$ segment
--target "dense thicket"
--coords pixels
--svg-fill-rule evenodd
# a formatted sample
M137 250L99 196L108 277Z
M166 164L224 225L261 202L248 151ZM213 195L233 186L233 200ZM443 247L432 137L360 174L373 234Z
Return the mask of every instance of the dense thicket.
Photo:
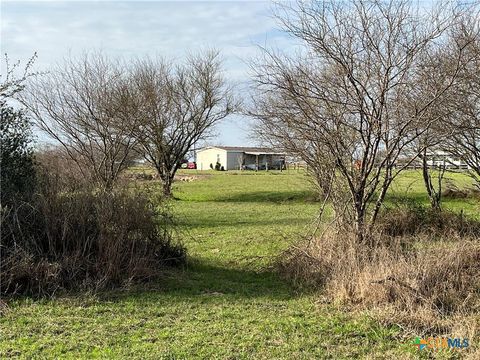
M14 109L9 103L18 105L11 97L24 91L24 82L29 74L15 79L14 71L7 68L6 80L0 84L1 136L1 175L0 294L30 294L34 295L51 294L60 289L102 288L123 285L128 282L148 279L156 276L163 270L165 265L182 263L185 257L184 248L173 240L171 218L162 199L154 199L144 191L138 191L128 186L122 188L114 186L115 169L107 171L104 178L82 176L78 166L72 166L72 157L64 156L75 151L74 146L67 142L61 151L50 151L34 154L30 121L21 110ZM105 138L105 144L116 144L103 152L108 160L96 158L95 146L90 142L95 160L82 162L87 173L101 173L104 167L117 165L117 151L124 149L124 137L119 136L116 128L100 132ZM96 122L90 117L92 127L100 128L104 124L117 124L118 113L98 111L104 116L105 123ZM99 139L91 132L82 144ZM99 179L105 179L102 187Z

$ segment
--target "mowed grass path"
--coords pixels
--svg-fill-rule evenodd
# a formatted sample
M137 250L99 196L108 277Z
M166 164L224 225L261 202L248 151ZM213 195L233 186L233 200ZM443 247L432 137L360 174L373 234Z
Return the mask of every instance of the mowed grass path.
M94 295L60 295L52 300L20 299L9 303L10 308L0 319L0 358L93 358L174 359L178 358L225 359L395 358L416 357L415 350L396 328L383 328L364 315L344 313L334 307L319 303L316 294L298 292L276 275L272 268L275 258L309 228L319 206L304 174L293 172L245 173L209 173L192 182L176 182L174 189L175 200L172 205L185 244L189 253L189 264L183 269L170 271L161 281L146 288L141 286L122 291L107 292ZM478 204L472 204L469 211L476 211Z

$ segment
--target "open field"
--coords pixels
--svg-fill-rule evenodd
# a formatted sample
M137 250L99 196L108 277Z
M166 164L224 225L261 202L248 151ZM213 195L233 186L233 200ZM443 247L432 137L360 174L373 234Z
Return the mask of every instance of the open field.
M297 358L417 358L418 352L411 344L414 336L404 336L398 327L383 328L365 314L346 313L329 305L320 303L318 295L297 291L283 281L273 272L271 265L278 255L310 228L319 206L305 174L291 171L262 173L206 172L191 182L177 182L174 187L175 200L172 205L189 257L189 264L185 269L172 271L162 281L147 288L139 286L125 290L91 295L61 295L53 300L20 299L9 303L9 308L0 319L0 357L39 358L224 358L288 359ZM396 182L389 205L396 203L395 193L407 191L408 198L427 203L419 173L409 172ZM480 212L480 201L472 199L446 199L444 207L478 216ZM460 175L447 175L459 187L468 186L469 179Z

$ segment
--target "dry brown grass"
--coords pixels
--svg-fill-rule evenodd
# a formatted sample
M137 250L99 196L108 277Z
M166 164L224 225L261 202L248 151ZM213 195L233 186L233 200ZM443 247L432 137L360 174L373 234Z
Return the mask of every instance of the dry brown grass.
M108 192L100 190L90 183L69 178L65 168L49 165L44 172L39 171L38 183L34 198L27 203L18 203L14 208L2 209L1 262L0 293L42 295L50 295L61 289L96 289L124 285L133 281L142 281L158 276L164 269L165 265L183 263L185 255L184 248L172 239L171 222L168 211L161 208L161 200L153 203L147 193L130 188L116 189Z
M455 187L448 187L442 194L443 197L453 199L463 199L467 198L480 199L480 189L476 188L459 189Z
M372 237L374 245L370 247L356 243L354 236L344 231L327 230L321 237L309 240L300 246L289 249L279 262L280 270L285 276L301 286L313 286L321 290L322 294L327 301L352 308L373 311L382 322L397 324L415 333L442 334L456 332L459 326L463 332L462 337L474 337L478 331L480 306L480 228L479 223L448 212L439 213L419 208L402 208L383 215Z

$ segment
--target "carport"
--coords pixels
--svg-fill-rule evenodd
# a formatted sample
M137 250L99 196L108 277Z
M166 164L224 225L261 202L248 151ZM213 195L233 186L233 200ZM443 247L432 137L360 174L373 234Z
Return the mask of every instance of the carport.
M284 165L284 154L279 153L275 152L263 152L249 151L245 151L244 164L246 167L252 164L252 158L255 166L255 170L263 170L264 166L266 171L273 167L274 162L282 160ZM280 169L283 170L283 166L280 166Z

